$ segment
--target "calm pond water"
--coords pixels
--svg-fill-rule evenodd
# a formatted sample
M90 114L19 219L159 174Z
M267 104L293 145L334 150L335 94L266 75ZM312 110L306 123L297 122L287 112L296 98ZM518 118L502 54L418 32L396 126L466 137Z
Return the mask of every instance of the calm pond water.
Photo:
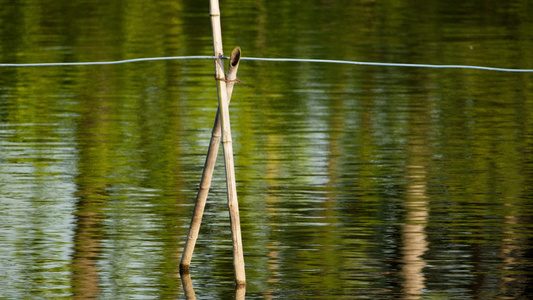
M238 76L245 83L235 86L231 110L233 139L247 278L246 299L526 299L531 292L533 241L533 74L469 70L355 66L305 63L242 61ZM0 299L186 299L178 269L217 106L213 61L207 60L143 62L102 66L0 68ZM246 0L221 2L223 36L226 54L239 44L245 57L313 58L402 63L459 64L533 69L533 5L528 1L407 1ZM0 63L103 61L146 57L212 54L209 0L116 1L0 0ZM235 299L229 218L226 203L223 161L219 158L190 274L197 299Z

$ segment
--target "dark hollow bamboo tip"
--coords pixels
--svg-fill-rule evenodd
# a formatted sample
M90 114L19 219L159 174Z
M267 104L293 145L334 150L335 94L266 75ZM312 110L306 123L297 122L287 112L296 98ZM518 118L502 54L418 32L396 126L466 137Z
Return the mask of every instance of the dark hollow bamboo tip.
M230 59L230 63L232 67L234 67L238 65L240 61L241 55L241 48L237 46L232 52Z

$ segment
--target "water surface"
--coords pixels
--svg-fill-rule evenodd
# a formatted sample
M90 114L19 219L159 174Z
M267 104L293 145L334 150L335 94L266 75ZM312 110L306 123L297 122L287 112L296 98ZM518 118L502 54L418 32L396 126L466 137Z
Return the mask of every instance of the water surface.
M354 66L303 63L242 61L238 76L244 83L235 87L231 109L233 138L247 277L246 299L526 299L530 292L533 200L533 92L532 75L471 70ZM0 296L9 299L35 298L132 299L186 298L178 269L217 106L213 64L210 60L142 62L121 65L24 68L0 67ZM336 59L405 63L460 64L533 69L531 5L527 3L440 1L429 3L417 1L226 1L221 4L225 53L239 44L244 56ZM29 0L20 2L0 1L0 62L19 63L117 60L144 57L212 54L208 1L80 1L73 3L51 0L44 3ZM235 297L229 220L226 204L223 161L219 158L190 275L197 299L230 299Z

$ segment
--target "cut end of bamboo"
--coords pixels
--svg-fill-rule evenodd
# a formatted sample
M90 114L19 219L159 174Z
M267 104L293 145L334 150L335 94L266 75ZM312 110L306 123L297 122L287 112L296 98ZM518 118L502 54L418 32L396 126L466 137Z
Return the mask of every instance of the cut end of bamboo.
M236 76L239 64L241 57L241 48L237 46L238 47L235 47L231 54L230 59L228 70L226 74L226 83L228 98L228 102L230 98L231 99L232 90L235 83L240 81Z
M239 63L240 62L241 54L241 49L238 45L232 52L230 59L230 65L235 68Z

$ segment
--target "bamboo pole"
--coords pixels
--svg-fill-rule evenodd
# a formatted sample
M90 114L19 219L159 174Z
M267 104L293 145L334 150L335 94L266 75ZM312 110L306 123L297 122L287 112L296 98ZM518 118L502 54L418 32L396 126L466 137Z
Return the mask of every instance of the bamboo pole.
M196 199L193 214L180 264L180 272L183 274L188 274L193 254L198 236L210 186L221 138L220 106L216 115L206 159L198 193ZM225 81L226 85L227 100L228 106L231 98L234 85L238 80L236 76L241 56L241 49L237 46L232 53Z
M236 285L245 285L246 281L240 224L234 167L230 120L226 85L224 73L222 39L219 4L218 0L210 0L210 10L213 38L213 47L215 59L215 77L217 81L217 85L222 133L222 141L225 165L228 202L232 235L233 247L233 261L235 272Z

